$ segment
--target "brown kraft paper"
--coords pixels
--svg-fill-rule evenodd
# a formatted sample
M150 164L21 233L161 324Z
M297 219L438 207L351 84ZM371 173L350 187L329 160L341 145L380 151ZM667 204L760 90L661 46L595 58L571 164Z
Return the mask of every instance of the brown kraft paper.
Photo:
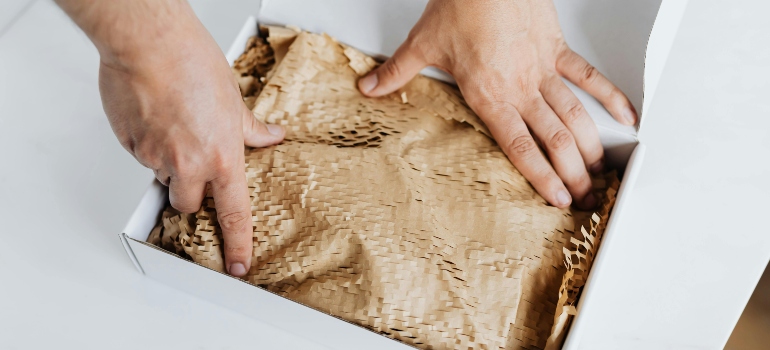
M593 180L602 204L593 212L551 207L510 163L481 120L467 106L456 88L420 75L394 94L368 99L357 90L356 81L378 64L371 58L328 37L288 28L269 27L268 45L262 38L253 38L234 68L245 100L257 119L282 125L288 130L283 144L259 149L246 147L246 169L254 226L254 256L246 281L287 298L422 349L529 349L558 348L563 340L612 207L619 183L614 173ZM209 194L197 214L181 214L169 207L147 241L210 268L224 273L221 232L216 219L215 204Z

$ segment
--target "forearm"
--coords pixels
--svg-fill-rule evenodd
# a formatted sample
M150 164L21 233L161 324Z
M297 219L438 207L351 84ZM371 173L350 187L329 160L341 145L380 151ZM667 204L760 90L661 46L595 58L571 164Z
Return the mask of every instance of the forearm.
M181 50L188 43L184 38L193 35L208 35L185 0L168 0L164 1L154 0L54 0L89 37L99 51L103 63L119 68L145 63L152 64L161 60L169 49Z

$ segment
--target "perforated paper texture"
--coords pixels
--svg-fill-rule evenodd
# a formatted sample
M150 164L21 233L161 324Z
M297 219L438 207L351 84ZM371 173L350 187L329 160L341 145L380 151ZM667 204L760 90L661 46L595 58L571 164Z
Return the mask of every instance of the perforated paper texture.
M419 348L430 349L539 349L560 344L575 310L574 305L583 284L615 198L618 182L613 173L594 181L603 203L594 213L550 207L511 164L479 118L467 106L456 88L419 75L398 92L381 98L365 98L356 88L357 79L377 65L373 59L326 36L284 28L269 28L271 49L261 38L253 38L234 68L246 101L257 119L287 127L286 140L280 145L259 149L246 148L246 171L251 200L254 228L254 259L245 280L267 290ZM222 238L212 198L207 196L199 213L186 215L168 208L148 241L202 265L223 272Z

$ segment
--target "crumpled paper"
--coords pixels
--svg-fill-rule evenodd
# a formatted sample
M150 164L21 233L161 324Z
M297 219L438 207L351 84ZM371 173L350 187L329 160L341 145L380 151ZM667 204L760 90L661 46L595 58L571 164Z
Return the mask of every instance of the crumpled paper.
M419 75L398 92L379 98L365 98L356 88L357 80L377 65L373 59L327 36L308 33L295 28L268 27L269 38L253 38L233 68L245 99L258 120L284 125L288 132L283 144L261 149L245 148L245 169L250 192L254 227L254 259L245 280L257 286L421 349L536 349L559 347L567 330L614 201L619 182L614 172L593 180L602 204L593 212L551 207L510 163L481 120L469 109L456 88ZM197 214L181 214L169 207L147 241L215 270L224 272L221 231L217 223L215 205L209 193Z

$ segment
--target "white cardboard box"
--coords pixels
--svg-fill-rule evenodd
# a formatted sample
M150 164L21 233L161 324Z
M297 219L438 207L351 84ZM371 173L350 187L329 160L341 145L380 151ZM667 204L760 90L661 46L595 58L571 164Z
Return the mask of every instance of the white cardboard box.
M232 277L206 268L178 257L145 242L167 202L167 189L154 180L119 236L129 257L139 271L152 278L334 349L360 349L364 343L367 349L394 349L408 346L332 316L325 314ZM622 89L637 107L642 109L640 124L645 118L644 110L653 96L669 50L686 4L686 0L655 0L634 2L574 0L555 0L560 20L568 44L592 63ZM258 13L259 22L270 24L292 24L313 32L325 32L350 45L375 56L386 57L394 52L418 18L427 0L264 0ZM570 85L598 126L608 164L625 170L618 196L592 269L578 305L578 312L564 344L565 349L579 348L583 315L591 312L594 292L610 281L602 279L604 257L611 251L613 237L624 233L614 230L630 198L644 155L644 147L636 137L638 128L618 125L598 102L582 91ZM230 64L242 53L247 39L257 32L257 19L249 17L227 54ZM448 75L427 68L423 74L450 81Z

